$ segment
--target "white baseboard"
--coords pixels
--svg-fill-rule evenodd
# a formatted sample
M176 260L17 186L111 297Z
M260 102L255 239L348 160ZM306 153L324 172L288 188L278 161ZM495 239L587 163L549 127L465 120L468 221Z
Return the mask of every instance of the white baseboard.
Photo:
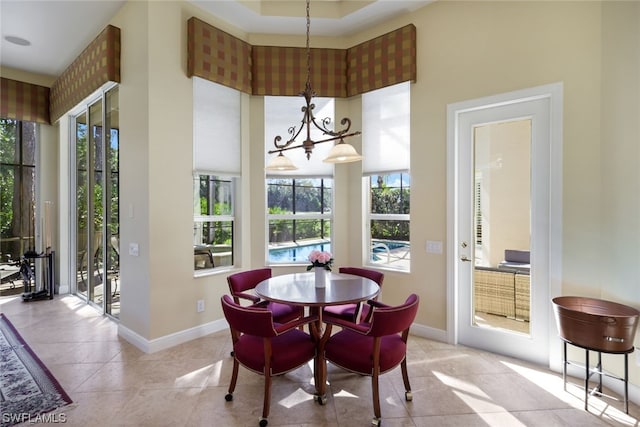
M217 332L228 329L228 323L223 319L219 319L214 321L181 331L164 336L156 339L148 340L135 332L125 327L121 324L118 325L118 335L145 353L153 353L159 351Z
M410 334L423 338L441 342L446 343L448 342L447 331L413 323L410 329Z

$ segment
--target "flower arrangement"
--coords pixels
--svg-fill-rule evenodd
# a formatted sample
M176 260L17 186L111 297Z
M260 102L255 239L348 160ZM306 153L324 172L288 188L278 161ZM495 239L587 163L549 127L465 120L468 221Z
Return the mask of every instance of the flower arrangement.
M331 271L331 266L333 262L333 258L331 253L326 251L312 250L307 259L311 262L311 265L307 266L307 271L308 271L315 267L322 267L327 270Z

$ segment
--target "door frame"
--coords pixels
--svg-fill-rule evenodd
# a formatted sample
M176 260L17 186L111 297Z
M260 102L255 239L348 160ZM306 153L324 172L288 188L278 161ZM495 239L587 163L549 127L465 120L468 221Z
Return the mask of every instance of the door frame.
M458 322L460 306L458 301L460 281L458 269L459 246L458 225L460 210L457 202L459 195L459 171L458 160L460 149L460 125L462 116L467 113L520 103L542 98L549 98L549 116L550 138L549 155L548 246L547 256L549 285L548 292L549 299L560 294L562 273L562 156L563 84L560 82L491 96L454 103L447 106L447 223L447 338L449 343L457 345L459 338L459 327ZM547 326L549 366L561 358L560 345L552 345L558 340L550 302L547 312Z

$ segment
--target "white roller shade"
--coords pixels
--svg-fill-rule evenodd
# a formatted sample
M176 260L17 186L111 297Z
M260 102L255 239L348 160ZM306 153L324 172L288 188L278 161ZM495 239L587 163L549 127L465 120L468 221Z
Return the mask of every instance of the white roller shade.
M193 76L193 121L194 125L193 162L194 172L202 174L211 174L233 176L239 176L241 172L241 133L240 122L241 118L240 103L240 92L234 89Z
M410 82L406 82L362 94L363 126L362 134L363 144L362 150L363 158L363 174L367 175L382 174L397 172L408 172L410 167Z
M302 108L305 103L303 96L289 97L275 96L265 96L265 165L269 163L270 159L278 154L268 154L269 150L275 149L274 140L276 136L281 136L281 144L293 137L288 132L290 127L295 126L297 132L302 124L303 116ZM299 169L280 173L268 171L267 177L295 177L300 176L333 177L333 164L323 162L335 142L326 142L315 146L309 160L306 157L304 149L300 148L284 151L284 153ZM330 129L333 130L335 105L334 98L313 98L311 103L315 104L314 115L320 125L325 117L329 117L331 121ZM312 125L311 139L315 141L328 138ZM305 128L292 145L300 145L306 138L306 126Z

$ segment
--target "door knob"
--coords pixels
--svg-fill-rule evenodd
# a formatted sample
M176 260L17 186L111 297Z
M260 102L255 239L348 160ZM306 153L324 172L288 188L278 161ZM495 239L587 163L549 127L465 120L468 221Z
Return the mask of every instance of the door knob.
M471 259L469 258L465 255L461 255L460 258L461 261L470 262L471 262Z

